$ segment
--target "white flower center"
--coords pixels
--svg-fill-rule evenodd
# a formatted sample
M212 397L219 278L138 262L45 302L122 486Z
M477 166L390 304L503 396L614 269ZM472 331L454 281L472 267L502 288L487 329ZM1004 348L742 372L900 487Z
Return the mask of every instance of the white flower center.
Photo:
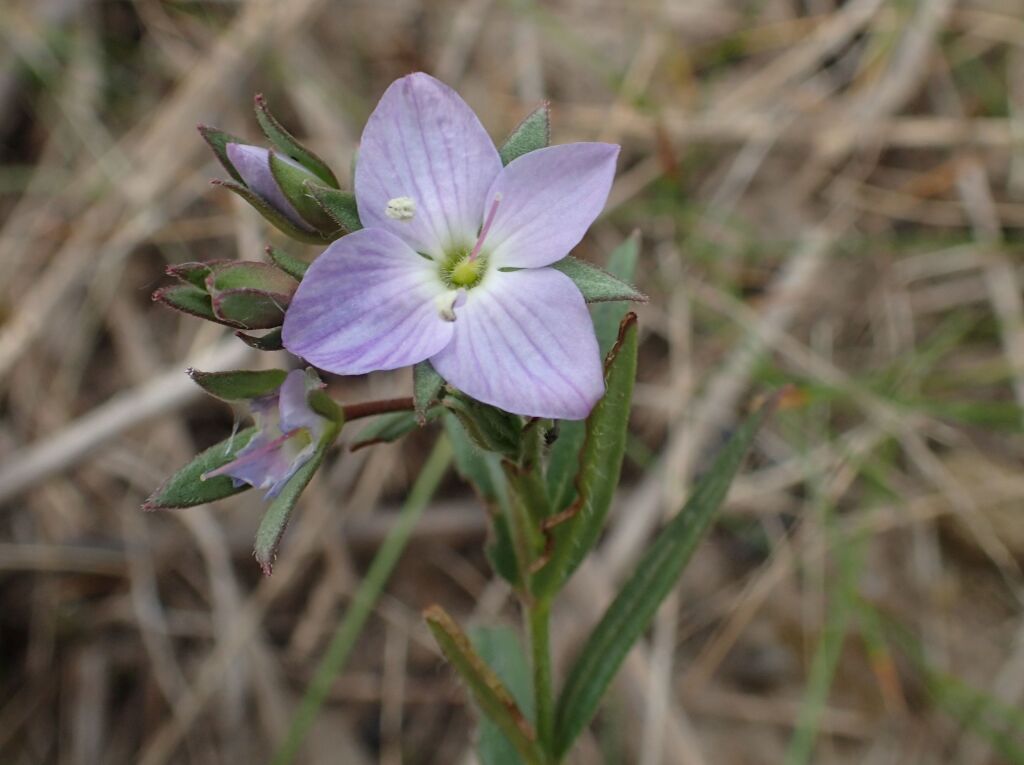
M415 201L411 198L406 196L402 196L391 199L387 203L385 213L389 218L400 221L407 221L413 219L416 212L416 206Z

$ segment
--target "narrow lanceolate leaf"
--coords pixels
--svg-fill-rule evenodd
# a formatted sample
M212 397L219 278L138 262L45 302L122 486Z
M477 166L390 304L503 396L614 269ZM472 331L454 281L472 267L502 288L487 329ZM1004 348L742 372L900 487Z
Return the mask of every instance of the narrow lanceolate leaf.
M254 554L265 575L270 575L277 550L293 510L301 494L321 465L328 450L333 443L339 431L339 427L332 422L326 429L313 455L287 482L266 511L257 531Z
M333 173L324 161L312 151L297 141L277 120L270 112L267 104L262 94L257 94L255 98L255 109L257 120L264 133L274 146L284 154L290 157L316 175L329 186L335 187L339 185Z
M375 444L394 442L422 426L414 411L399 411L378 416L367 426L362 429L350 448L353 451ZM438 406L426 411L423 424L436 420L442 411Z
M314 231L301 228L260 197L241 184L231 181L213 180L211 184L226 188L242 198L276 228L295 240L310 244L327 245L333 238Z
M499 151L503 165L507 165L516 158L532 151L549 146L550 140L550 106L548 102L544 102L540 107L526 117L509 136Z
M444 381L427 359L413 366L414 394L414 404L416 414L422 425L426 420L426 412L429 407L438 400Z
M268 246L265 251L271 260L277 267L297 281L302 280L309 266L308 263L285 252L272 246Z
M269 331L262 335L254 335L239 331L234 332L236 336L252 348L263 351L277 351L283 349L283 342L281 332L281 328L278 327Z
M522 712L515 699L493 670L476 653L466 635L450 616L440 606L434 605L424 611L424 618L440 649L458 673L470 691L477 706L483 715L497 726L526 762L532 765L542 765L546 760L537 742L533 727Z
M279 389L288 374L285 370L276 369L255 371L243 370L216 372L203 372L189 367L186 374L209 394L226 401L239 401L259 398L273 393Z
M174 309L184 313L218 323L224 323L230 326L238 326L221 320L214 314L211 299L206 291L190 284L178 284L161 288L153 293L152 299Z
M617 487L626 441L631 399L636 370L638 329L635 315L629 313L621 324L619 339L606 360L605 383L607 391L587 419L584 443L579 460L580 468L576 481L576 499L568 509L550 518L546 525L550 558L537 573L533 589L538 596L553 595L576 568L598 539Z
M307 192L331 219L336 222L343 232L351 233L362 228L354 194L350 192L321 186L308 181L304 184Z
M674 586L700 540L708 528L766 415L774 407L770 403L752 416L737 432L696 487L686 505L661 531L592 632L570 672L557 704L554 743L556 756L563 756L594 715L607 688L631 647L647 630L661 603Z
M550 450L547 474L549 494L554 512L559 512L567 507L575 497L575 477L578 471L579 455L586 434L586 423L581 421L562 421L560 425L558 438ZM630 308L626 302L594 303L590 308L601 353L606 356L617 340L620 323ZM631 282L634 278L640 243L639 231L635 232L612 251L607 264L607 272L624 282Z
M256 432L256 428L248 428L237 433L201 453L161 485L143 504L143 510L190 507L222 499L248 489L248 484L236 488L230 476L217 476L204 481L201 476L232 461L240 450L245 446Z
M629 307L620 302L598 303L590 307L601 352L606 354L616 341L619 325ZM606 269L608 273L625 282L630 282L634 280L640 245L640 234L638 229L611 252Z
M647 302L648 297L631 285L602 269L568 255L551 266L568 276L577 286L588 303L619 301Z
M533 721L533 708L530 670L515 631L507 627L481 627L470 630L470 637L473 645L481 657L506 685L527 718ZM480 722L477 746L477 754L481 765L522 765L522 759L512 744L496 724L485 718Z
M199 125L197 129L202 137L210 147L221 164L234 180L244 185L244 181L228 157L226 148L228 143L245 143L245 142L228 133L206 125Z

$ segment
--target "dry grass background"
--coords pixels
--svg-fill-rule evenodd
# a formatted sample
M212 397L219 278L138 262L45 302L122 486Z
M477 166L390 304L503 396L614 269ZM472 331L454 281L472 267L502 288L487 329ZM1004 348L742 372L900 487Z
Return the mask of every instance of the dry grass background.
M218 328L153 307L148 300L167 263L221 257L258 258L272 232L227 194L206 185L219 172L193 128L200 121L256 138L249 100L256 90L337 169L348 166L364 119L391 78L425 69L460 89L498 139L542 98L553 101L555 142L601 139L624 145L609 209L579 251L597 262L634 227L644 236L638 283L653 297L640 311L644 340L626 477L604 543L559 602L555 640L562 667L665 512L678 507L688 485L757 393L785 381L796 384L732 494L725 514L646 640L633 654L577 762L701 765L780 763L1024 763L1024 438L1024 258L1024 7L1019 0L584 0L336 1L4 0L0 12L0 761L7 763L260 763L280 740L315 663L434 435L338 457L305 494L272 578L262 580L249 552L259 513L255 495L179 513L143 515L138 504L168 472L232 428L232 412L197 395L182 369L283 363L240 347ZM419 609L437 600L470 624L515 618L506 588L492 580L480 553L486 522L467 491L451 476L435 499L307 743L306 762L471 763L471 714L419 621ZM399 395L411 386L405 373L333 382L343 400Z

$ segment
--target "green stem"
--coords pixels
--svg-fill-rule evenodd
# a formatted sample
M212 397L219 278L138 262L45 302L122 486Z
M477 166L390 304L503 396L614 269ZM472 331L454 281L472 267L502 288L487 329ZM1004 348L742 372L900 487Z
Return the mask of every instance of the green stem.
M287 765L295 760L300 751L305 737L313 723L335 679L343 668L349 655L407 543L416 524L437 488L452 459L452 447L446 436L442 435L436 443L427 461L420 472L393 526L382 543L331 641L291 723L286 739L273 758L272 765Z
M527 613L527 626L530 642L537 734L542 749L549 754L552 750L554 711L554 702L550 645L550 622L551 598L542 598L533 601L525 606Z

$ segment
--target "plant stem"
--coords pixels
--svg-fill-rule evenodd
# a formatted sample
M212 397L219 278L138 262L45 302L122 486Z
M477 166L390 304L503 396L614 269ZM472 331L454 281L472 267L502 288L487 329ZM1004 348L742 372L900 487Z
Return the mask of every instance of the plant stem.
M405 547L418 520L437 488L452 459L452 448L447 436L442 435L438 440L415 482L399 514L395 524L382 543L334 635L298 708L294 715L286 738L272 760L273 765L286 765L294 761L301 749L305 736L312 725L336 677L342 669L389 577Z
M551 598L541 598L524 605L530 644L537 734L542 749L549 754L552 750L554 707L551 654L550 649L550 620Z
M411 411L414 407L414 403L411 397L372 401L349 404L341 406L346 421L350 421L371 416L399 411Z

